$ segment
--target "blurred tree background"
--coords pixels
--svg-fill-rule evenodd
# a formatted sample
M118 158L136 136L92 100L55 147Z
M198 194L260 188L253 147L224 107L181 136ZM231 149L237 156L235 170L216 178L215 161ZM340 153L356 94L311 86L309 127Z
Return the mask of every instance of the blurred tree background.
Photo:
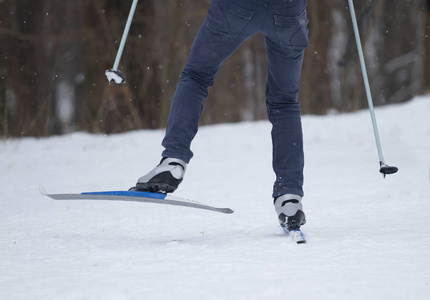
M43 136L79 131L102 133L113 133L146 128L163 128L166 123L171 99L195 35L206 14L210 0L144 0L139 2L119 68L127 77L126 85L108 85L104 71L112 67L132 1L84 0L69 1L57 0L0 0L0 133L2 137ZM430 0L359 0L355 4L375 106L406 101L416 95L430 92ZM310 47L306 51L302 75L300 100L303 114L325 114L331 112L345 112L367 107L366 99L348 7L347 0L308 0L308 6ZM258 34L245 42L239 49L222 67L205 103L201 124L266 119L264 94L266 70L263 36Z

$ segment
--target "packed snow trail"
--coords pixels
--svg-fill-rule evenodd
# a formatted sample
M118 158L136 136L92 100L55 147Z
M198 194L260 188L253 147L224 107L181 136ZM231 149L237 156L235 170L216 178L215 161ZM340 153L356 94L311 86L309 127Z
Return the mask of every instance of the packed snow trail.
M274 177L271 167L270 123L265 121L202 127L192 145L195 156L190 164L185 178L175 195L233 209L235 214L226 215L186 208L140 203L85 201L64 202L51 200L39 194L39 184L45 184L51 193L130 188L141 175L154 167L160 158L163 130L145 130L109 136L81 133L38 139L34 138L10 139L0 142L0 299L288 299L293 296L302 299L426 299L430 293L430 120L430 97L419 97L410 102L375 109L386 160L399 167L399 172L384 179L380 173L368 111L325 116L304 116L303 121L306 159L304 207L308 223L302 227L307 239L307 244L298 245L286 236L278 225L270 196Z

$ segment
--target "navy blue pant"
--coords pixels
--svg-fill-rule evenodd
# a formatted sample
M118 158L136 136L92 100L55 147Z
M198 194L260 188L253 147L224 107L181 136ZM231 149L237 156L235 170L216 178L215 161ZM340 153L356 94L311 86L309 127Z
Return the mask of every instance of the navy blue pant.
M190 149L190 145L197 131L204 100L208 94L208 87L213 85L215 76L223 62L250 36L258 32L262 33L265 37L266 52L268 71L265 96L269 121L272 122L273 166L276 176L273 193L273 197L289 193L303 196L303 173L304 161L300 106L298 102L299 82L304 50L308 47L308 19L306 13L307 0L212 0L207 15L196 36L173 98L164 140L162 144L165 148L162 156L182 159L188 163L193 155Z

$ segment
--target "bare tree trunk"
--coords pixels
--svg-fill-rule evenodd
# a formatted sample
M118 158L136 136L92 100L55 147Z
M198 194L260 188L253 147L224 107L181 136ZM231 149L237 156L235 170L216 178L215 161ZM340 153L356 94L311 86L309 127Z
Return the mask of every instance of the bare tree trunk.
M404 2L406 1L368 0L366 1L354 1L359 27L373 98L375 105L380 105L388 103L396 103L408 100L422 91L423 87L424 29L424 15L421 9L423 1ZM330 79L330 93L332 100L326 107L342 111L351 111L361 108L367 107L367 104L354 36L351 24L349 11L345 9L345 0L336 0L336 5L332 10L331 18L332 22L331 34L325 37L331 41L328 51L329 60L327 67ZM318 93L323 92L319 87Z
M425 91L426 93L430 93L430 0L426 0L427 5L423 9L427 11L426 15L425 34L425 64L426 73L425 78Z
M327 70L328 62L328 53L330 50L330 37L332 33L331 20L331 11L333 10L335 3L333 0L328 1L312 0L308 0L309 35L310 45L305 54L301 80L301 89L299 97L303 114L304 113L321 114L325 114L331 105L330 82L330 75Z
M7 83L7 88L10 92L6 95L8 103L8 127L8 133L13 136L30 135L46 135L49 129L46 121L50 113L49 101L48 97L42 96L47 94L50 78L46 72L46 67L49 63L50 58L46 56L41 46L46 39L43 25L46 21L42 4L24 0L17 3L13 1L8 1L2 4L1 17L4 28L1 32L2 47L5 54L3 59L6 67L5 79Z

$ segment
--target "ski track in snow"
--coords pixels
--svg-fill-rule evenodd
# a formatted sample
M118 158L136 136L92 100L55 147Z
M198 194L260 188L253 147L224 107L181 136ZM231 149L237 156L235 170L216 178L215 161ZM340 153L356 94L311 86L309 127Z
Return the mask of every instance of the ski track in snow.
M379 172L378 158L368 111L326 116L303 116L306 159L304 206L308 222L303 228L308 244L298 245L286 238L277 222L270 195L274 176L271 169L270 123L263 121L201 127L192 147L195 155L189 166L185 179L175 195L222 207L229 207L236 211L231 215L155 204L93 201L54 201L39 194L39 184L44 184L50 193L129 189L137 179L156 165L160 158L163 130L145 130L109 136L81 133L37 139L33 138L11 139L0 142L0 299L290 299L429 299L430 289L430 96L413 99L407 103L377 108L376 113L386 163L399 167L399 172L384 179Z

